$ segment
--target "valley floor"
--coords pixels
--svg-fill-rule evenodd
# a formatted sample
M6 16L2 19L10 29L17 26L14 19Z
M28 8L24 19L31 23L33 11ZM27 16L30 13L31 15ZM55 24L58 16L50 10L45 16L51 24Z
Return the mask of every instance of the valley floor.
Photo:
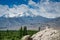
M20 31L12 30L9 30L5 31L0 31L0 40L20 40L20 36L18 35L20 35L19 32ZM29 30L27 31L28 35L32 35L36 33L38 31L34 30ZM23 36L22 35L22 37L23 37Z

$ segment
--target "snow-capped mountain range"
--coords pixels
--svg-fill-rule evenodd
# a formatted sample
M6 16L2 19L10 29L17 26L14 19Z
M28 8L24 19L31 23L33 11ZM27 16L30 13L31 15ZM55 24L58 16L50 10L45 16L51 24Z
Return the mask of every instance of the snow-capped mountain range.
M29 16L33 16L31 17L36 16L40 16L48 18L53 18L60 17L60 2L53 2L49 0L41 0L41 1L37 3L31 0L29 0L28 5L23 4L19 5L14 5L12 6L14 7L10 8L6 5L2 6L4 5L0 5L0 17L3 16L8 18L9 17L16 17ZM57 17L57 15L58 15L58 16Z
M44 0L46 1L42 0L40 2L36 3L34 1L30 0L29 1L28 5L23 4L19 5L15 5L11 8L10 8L6 5L0 5L0 29L17 29L21 26L34 27L32 28L40 27L44 26L43 27L47 26L54 27L60 27L59 23L60 25L60 2L53 2L49 0Z

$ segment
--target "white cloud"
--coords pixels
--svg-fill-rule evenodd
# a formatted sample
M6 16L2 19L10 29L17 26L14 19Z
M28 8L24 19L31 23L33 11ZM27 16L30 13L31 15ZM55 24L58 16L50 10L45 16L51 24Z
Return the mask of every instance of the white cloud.
M36 3L31 0L29 0L29 3L27 4L32 5L36 5Z
M51 18L60 17L60 2L49 2L49 0L44 0L46 1L42 0L41 0L40 4L36 4L35 2L35 5L31 5L31 6L39 7L39 9L35 9L31 10L35 15L39 15L44 17ZM33 1L32 0L32 2L33 2ZM38 6L36 6L36 5L37 5ZM58 16L57 17L57 15L58 15Z
M23 4L18 6L17 5L14 5L14 7L13 8L10 8L8 6L5 5L5 6L3 5L0 6L0 16L2 16L5 15L5 17L16 17L16 16L20 15L20 16L23 15L24 12L28 11L28 6ZM1 7L2 6L2 7Z
M4 15L5 13L9 8L7 5L0 5L0 16Z
M40 3L36 3L31 0L29 1L28 5L25 5L25 4L19 5L17 6L17 5L14 5L13 8L9 8L7 5L0 5L0 18L1 16L5 15L5 17L17 17L17 16L24 16L25 14L27 16L31 15L32 16L32 15L35 15L35 16L42 16L47 18L55 18L55 17L60 17L60 2L56 2L55 4L54 2L48 2L48 0L46 0L45 2L43 2L42 1ZM37 7L37 8L29 8L29 4L30 6ZM28 12L28 11L30 11ZM29 13L30 12L30 13Z

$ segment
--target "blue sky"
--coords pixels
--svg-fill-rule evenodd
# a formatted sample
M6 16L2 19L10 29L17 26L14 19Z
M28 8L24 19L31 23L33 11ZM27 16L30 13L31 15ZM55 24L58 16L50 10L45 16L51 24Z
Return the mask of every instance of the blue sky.
M0 4L4 5L13 6L14 4L17 5L26 4L27 5L29 0L0 0ZM40 1L38 0L32 0L35 1L36 3Z
M26 4L27 5L29 0L0 0L0 4L5 5L9 5L7 6L11 7L15 4L16 5ZM60 0L52 0L50 1L56 2L60 2ZM37 3L41 0L32 0Z

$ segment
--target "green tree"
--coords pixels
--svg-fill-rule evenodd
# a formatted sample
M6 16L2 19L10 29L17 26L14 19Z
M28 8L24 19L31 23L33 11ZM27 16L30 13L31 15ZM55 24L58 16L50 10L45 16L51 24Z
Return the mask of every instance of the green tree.
M19 31L19 37L20 39L23 35L22 25Z
M7 33L7 36L9 36L9 30L7 28L7 32L6 30Z
M39 27L38 29L40 32L41 28L41 27Z
M24 36L28 34L27 32L27 28L28 27L24 26L23 34Z
M2 36L0 31L0 40L2 40Z

